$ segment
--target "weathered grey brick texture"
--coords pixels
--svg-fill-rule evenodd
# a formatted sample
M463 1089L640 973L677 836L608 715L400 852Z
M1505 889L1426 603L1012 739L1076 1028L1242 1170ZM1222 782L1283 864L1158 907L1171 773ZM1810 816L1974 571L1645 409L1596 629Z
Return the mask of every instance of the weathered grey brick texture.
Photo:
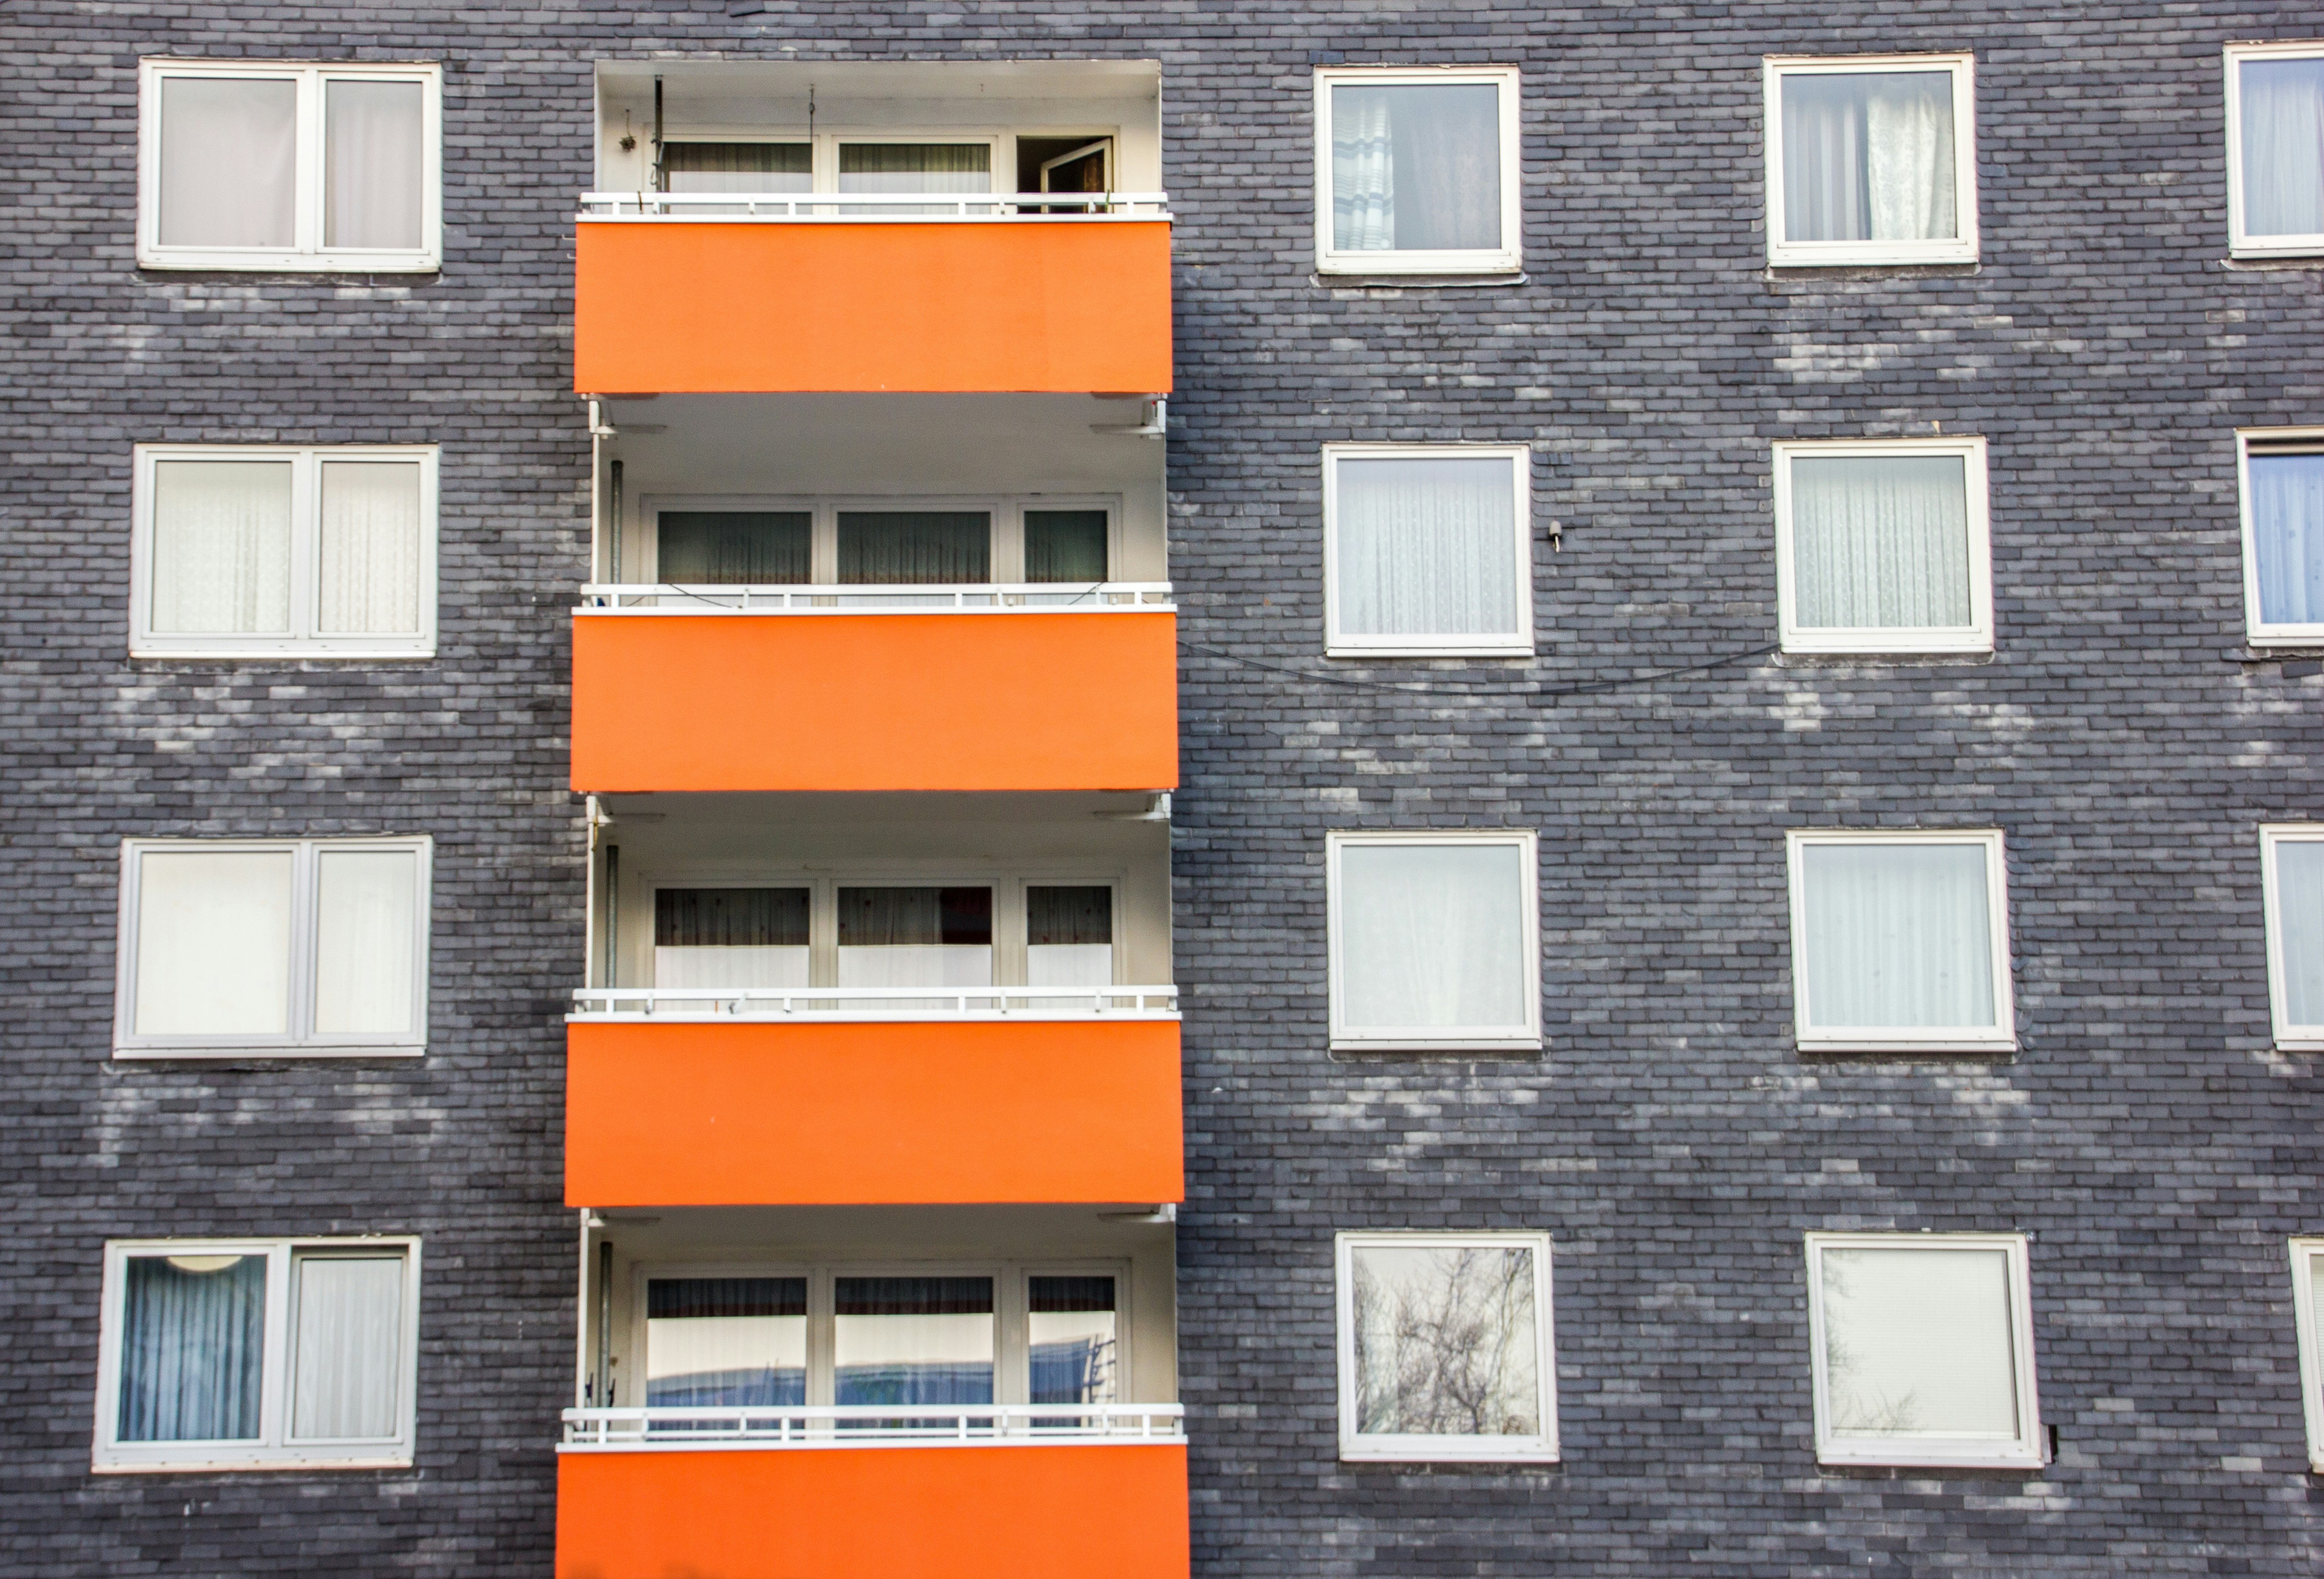
M557 1202L560 1002L580 959L583 834L563 780L566 595L583 568L586 439L567 385L570 196L587 181L591 60L654 53L794 59L1160 58L1177 237L1172 551L1186 640L1176 957L1185 989L1190 1196L1181 1224L1182 1365L1194 1441L1195 1571L1227 1576L2312 1575L2324 1559L2324 1499L2307 1473L2284 1240L2323 1229L2315 1062L2270 1047L2256 826L2323 816L2315 664L2253 661L2243 645L2233 429L2324 420L2324 270L2227 265L2221 44L2324 34L2310 5L1904 4L1192 5L660 3L333 8L89 3L8 12L5 434L5 1018L6 1366L0 1370L0 1570L42 1574L546 1574L550 1554L553 1417L570 1381L573 1223ZM122 1234L369 1230L427 1237L419 1459L410 1473L92 1477L88 1469L101 1242ZM433 1046L421 1063L122 1067L107 1060L121 836L383 830L437 838ZM131 443L163 439L440 442L444 446L442 656L407 665L159 664L125 660ZM136 60L156 53L444 60L447 266L422 280L143 274L133 267ZM1820 1473L1812 1452L1801 1233L1849 1227L2020 1230L2031 1234L2042 1395L2061 1457L2040 1475ZM1335 1460L1330 1244L1340 1227L1532 1226L1554 1233L1564 1464L1544 1470L1349 1468ZM1805 1060L1792 1049L1783 831L1803 826L2006 829L2022 1052L2009 1060ZM1322 849L1330 828L1481 825L1540 830L1547 1052L1528 1061L1335 1060L1325 1052ZM1759 651L1775 639L1770 441L1945 431L1989 440L1998 650L1989 660L1850 662L1752 657L1652 684L1635 676ZM1527 441L1536 447L1537 660L1345 665L1323 659L1319 444L1416 439ZM1931 50L1977 52L1980 267L1771 276L1763 265L1760 57ZM1384 291L1313 279L1311 68L1316 57L1524 68L1525 282Z

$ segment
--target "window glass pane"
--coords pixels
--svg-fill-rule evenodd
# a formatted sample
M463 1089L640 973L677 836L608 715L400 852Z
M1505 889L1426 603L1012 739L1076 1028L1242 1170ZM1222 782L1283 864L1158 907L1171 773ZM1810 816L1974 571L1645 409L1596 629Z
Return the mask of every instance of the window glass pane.
M152 629L161 633L290 633L291 466L288 461L164 461L157 462L154 470Z
M811 516L807 512L662 512L658 518L658 577L664 584L797 585L810 581Z
M804 888L659 888L655 894L655 985L662 987L788 989L809 984L809 891Z
M2262 621L2272 623L2324 623L2324 454L2252 456L2247 458L2250 515Z
M1105 886L1034 886L1027 888L1028 929L1028 983L1036 986L1075 986L1109 984L1112 980L1111 891Z
M1502 247L1499 87L1487 83L1437 86L1336 86L1332 89L1333 249L1342 251L1489 250Z
M1913 241L1953 238L1959 235L1955 185L1952 75L1949 72L1909 71L1865 73L1787 73L1780 78L1785 241Z
M983 512L841 512L837 518L839 580L844 584L877 585L987 583L990 579L990 521Z
M300 1257L297 1264L291 1436L297 1439L391 1439L398 1435L404 1258L397 1257Z
M1358 1247L1351 1253L1358 1432L1366 1434L1452 1436L1539 1436L1542 1430L1533 1251L1527 1248L1416 1245L1409 1247Z
M807 1324L806 1279L798 1278L653 1279L649 1282L647 1407L798 1406L806 1402Z
M328 462L321 466L318 629L324 633L415 634L421 629L422 468L417 462Z
M404 1035L414 1030L416 953L419 914L419 854L412 851L325 851L318 854L316 1029L319 1033Z
M844 193L914 193L990 192L991 189L991 147L984 143L843 143L840 149L839 190Z
M260 1435L266 1263L263 1255L132 1256L125 1260L117 1438L124 1442L250 1440Z
M2290 1023L2301 1026L2324 1025L2324 841L2279 840L2275 845L2278 918L2282 931L2280 945L2283 979L2282 985L2285 1016Z
M991 984L991 893L989 888L932 888L869 887L838 890L838 984L844 987L912 986L917 987L982 986Z
M1025 579L1029 583L1075 582L1102 583L1107 577L1108 519L1104 510L1061 511L1028 511L1024 514Z
M1790 460L1790 498L1797 620L1802 628L1880 629L1965 627L1972 623L1965 463L1960 457L1799 457Z
M327 247L414 251L421 247L425 158L423 114L424 87L420 82L341 79L325 81L326 116L324 244Z
M1454 1029L1522 1034L1527 1024L1524 907L1534 900L1523 891L1523 858L1517 845L1348 845L1341 850L1342 999L1343 1017L1349 1030Z
M836 1402L842 1405L915 1404L986 1404L992 1401L994 1341L992 1279L980 1277L842 1278L835 1279Z
M1118 1400L1118 1341L1115 1279L1101 1276L1028 1277L1029 1402L1087 1405Z
M296 81L283 79L164 77L161 90L159 241L168 246L290 248L295 245Z
M2012 1437L2018 1434L2007 1256L1998 1249L1828 1249L1821 1256L1829 1418L1835 1436L1913 1434Z
M811 149L807 143L669 143L664 145L662 162L666 190L676 192L729 192L773 193L811 191Z
M289 1030L292 854L285 850L226 852L147 851L140 854L134 1029L139 1035L281 1035Z
M1813 1027L1990 1027L1996 1023L1986 851L1971 845L1882 845L1852 846L1818 844L1803 846L1808 1000Z
M2252 236L2324 235L2324 58L2246 60L2241 63L2238 93L2242 142L2240 153L2245 229Z
M1334 561L1342 631L1349 635L1517 635L1518 596L1513 471L1507 458L1344 458L1335 461Z

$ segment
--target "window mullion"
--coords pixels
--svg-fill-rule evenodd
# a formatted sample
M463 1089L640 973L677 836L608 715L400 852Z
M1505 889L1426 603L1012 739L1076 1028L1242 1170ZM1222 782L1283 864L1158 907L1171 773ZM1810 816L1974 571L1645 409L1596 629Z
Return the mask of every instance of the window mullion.
M303 1047L314 1039L317 974L319 969L319 846L316 841L300 841L294 848L291 941L291 1040Z
M322 252L322 185L324 180L322 86L320 71L310 69L299 72L297 168L294 173L294 250L306 256Z
M288 1443L290 1380L292 1373L290 1347L290 1248L287 1242L270 1246L267 1251L267 1301L262 1368L262 1446L280 1452Z

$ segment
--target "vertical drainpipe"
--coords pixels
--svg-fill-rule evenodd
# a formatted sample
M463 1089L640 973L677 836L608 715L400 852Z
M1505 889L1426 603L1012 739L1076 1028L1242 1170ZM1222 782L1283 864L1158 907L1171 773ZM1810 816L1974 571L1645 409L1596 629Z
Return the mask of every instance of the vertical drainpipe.
M618 845L609 845L605 849L606 920L605 925L606 945L604 965L604 984L608 987L618 986L618 934L620 900Z
M610 463L610 514L609 535L610 548L607 568L608 579L615 583L622 581L622 544L623 520L623 462L617 458Z
M613 1403L610 1348L613 1263L613 1245L610 1240L601 1240L599 1246L599 1292L597 1325L596 1395L601 1408L612 1408Z

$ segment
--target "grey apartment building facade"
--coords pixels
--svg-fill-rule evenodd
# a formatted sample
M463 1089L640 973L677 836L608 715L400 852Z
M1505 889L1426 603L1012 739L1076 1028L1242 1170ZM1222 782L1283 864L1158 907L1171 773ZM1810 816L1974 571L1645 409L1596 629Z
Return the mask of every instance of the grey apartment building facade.
M2288 5L1154 7L709 3L309 9L228 2L9 12L5 554L6 1237L0 1573L557 1574L562 1579L1956 1574L2309 1575L2324 1546L2324 14Z

